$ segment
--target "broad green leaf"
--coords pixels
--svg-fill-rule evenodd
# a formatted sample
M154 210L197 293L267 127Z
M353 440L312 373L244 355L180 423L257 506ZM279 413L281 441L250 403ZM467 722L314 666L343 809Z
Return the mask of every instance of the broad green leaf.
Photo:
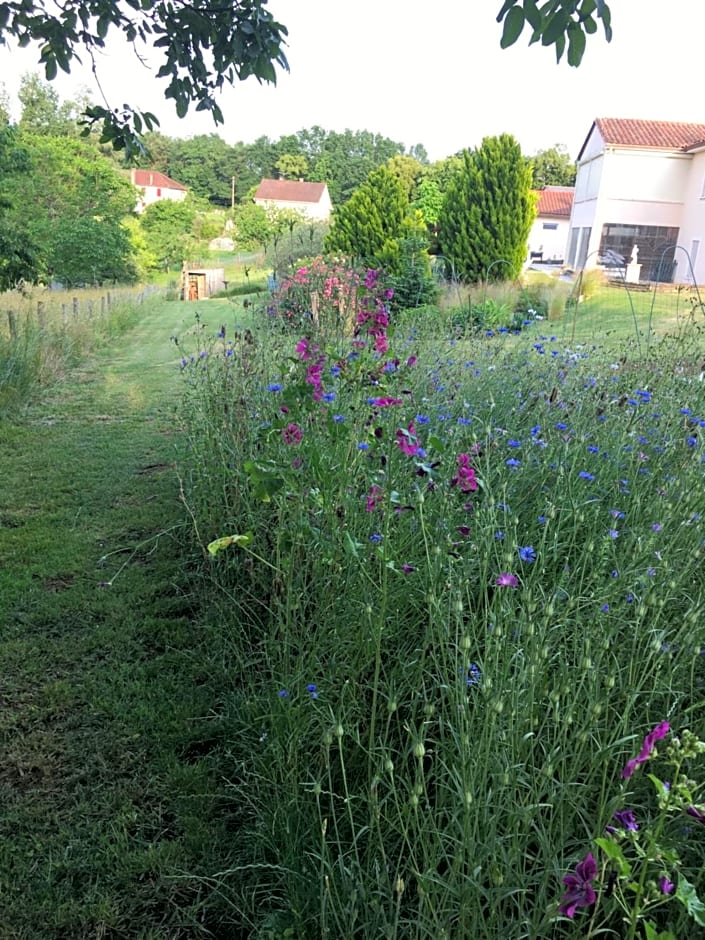
M645 936L645 940L678 940L671 931L667 930L660 932L657 929L650 921L644 921Z
M542 44L546 46L556 43L560 38L564 38L564 34L568 25L569 19L563 11L558 11L548 21L542 35Z
M628 878L631 874L631 866L624 856L621 846L610 838L600 837L595 839L596 843L609 859L616 864L619 870L619 876L623 878Z
M689 914L699 926L705 926L705 906L698 896L695 887L680 873L678 876L678 882L675 895L685 907Z
M232 535L219 538L209 543L207 549L210 554L214 556L220 551L232 545L239 545L243 546L249 544L253 537L252 533L248 533L241 535Z
M523 29L525 21L524 11L519 7L515 5L508 13L504 21L503 34L500 43L501 48L505 49L514 44L520 35Z
M591 16L587 16L582 22L586 33L592 35L597 31L597 24Z

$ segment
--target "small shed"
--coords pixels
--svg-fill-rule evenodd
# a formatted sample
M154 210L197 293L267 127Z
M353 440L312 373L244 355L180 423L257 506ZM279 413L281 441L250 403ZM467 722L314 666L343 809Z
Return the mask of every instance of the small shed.
M224 268L207 268L190 266L185 263L182 269L181 298L188 301L201 300L209 297L214 293L225 289L226 285Z

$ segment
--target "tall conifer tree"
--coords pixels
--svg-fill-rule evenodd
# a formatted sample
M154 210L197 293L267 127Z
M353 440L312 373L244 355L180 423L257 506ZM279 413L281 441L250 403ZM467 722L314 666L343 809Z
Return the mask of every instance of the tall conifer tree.
M498 137L485 138L477 151L464 151L462 165L452 179L447 189L439 222L439 245L455 276L466 282L475 282L489 275L491 279L518 278L526 257L528 237L536 212L536 196L531 192L532 178L531 164L522 156L520 146L513 136L504 134Z

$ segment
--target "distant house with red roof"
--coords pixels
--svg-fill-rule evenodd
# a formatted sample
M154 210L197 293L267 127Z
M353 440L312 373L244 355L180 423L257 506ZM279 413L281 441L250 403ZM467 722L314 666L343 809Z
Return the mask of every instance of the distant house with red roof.
M332 205L326 183L275 179L263 179L256 190L254 197L254 203L267 209L292 210L311 220L322 221L328 221L332 211Z
M529 235L528 245L529 253L529 261L539 261L547 263L562 264L565 256L574 191L573 187L549 186L537 192L537 214Z
M186 196L188 191L187 187L156 170L140 169L132 169L130 174L132 183L140 192L135 211L141 213L149 204L165 199L176 201L182 201Z
M598 118L593 123L578 156L578 167L565 262L571 267L620 266L635 256L641 266L640 280L705 284L705 248L701 249L705 234L705 124L651 120Z

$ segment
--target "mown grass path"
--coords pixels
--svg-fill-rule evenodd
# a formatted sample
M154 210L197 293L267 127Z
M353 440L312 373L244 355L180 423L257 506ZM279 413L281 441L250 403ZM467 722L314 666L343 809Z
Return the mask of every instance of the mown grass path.
M179 390L178 351L168 338L194 315L182 305L163 303L145 308L139 325L45 396L19 420L0 423L0 939L237 936L219 927L203 878L219 868L221 847L227 838L218 821L217 784L208 754L221 676L207 628L200 623L188 576L188 537L174 464L178 436L173 409Z

